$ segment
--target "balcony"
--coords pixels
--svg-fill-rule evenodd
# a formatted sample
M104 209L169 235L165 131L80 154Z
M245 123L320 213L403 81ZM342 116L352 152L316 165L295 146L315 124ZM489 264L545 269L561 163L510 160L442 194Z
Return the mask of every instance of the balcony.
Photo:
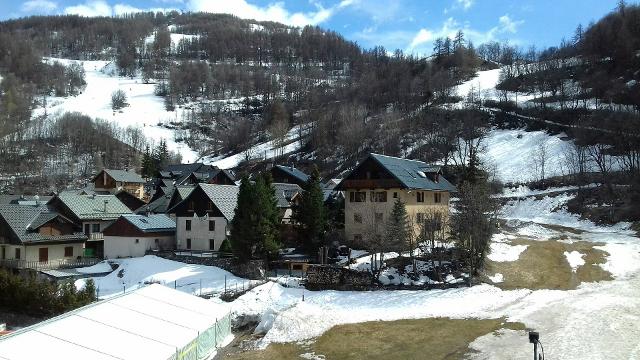
M402 187L397 180L393 179L352 179L343 181L341 188L346 189L385 189L400 188Z
M0 267L12 269L21 269L44 270L64 269L93 266L103 260L96 258L71 258L69 259L60 259L43 262L36 261L16 260L0 260Z
M87 235L88 237L88 241L99 241L104 240L104 236L103 233L99 232L101 233L91 233Z

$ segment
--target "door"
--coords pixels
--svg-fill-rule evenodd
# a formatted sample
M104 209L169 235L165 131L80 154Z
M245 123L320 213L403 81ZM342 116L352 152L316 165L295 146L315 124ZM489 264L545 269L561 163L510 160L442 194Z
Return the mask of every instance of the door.
M48 248L39 248L39 262L48 262Z

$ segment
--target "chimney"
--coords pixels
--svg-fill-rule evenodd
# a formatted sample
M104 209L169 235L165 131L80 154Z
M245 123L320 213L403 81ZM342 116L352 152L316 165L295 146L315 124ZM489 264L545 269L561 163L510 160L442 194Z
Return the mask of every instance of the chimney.
M106 214L107 210L107 205L109 201L105 199L104 202L104 211Z
M150 208L151 207L147 206L146 205L144 214L147 218L150 214Z

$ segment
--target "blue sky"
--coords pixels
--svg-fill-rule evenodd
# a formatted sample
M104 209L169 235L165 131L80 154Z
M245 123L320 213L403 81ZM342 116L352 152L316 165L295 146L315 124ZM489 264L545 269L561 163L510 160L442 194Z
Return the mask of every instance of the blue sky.
M4 19L37 14L53 14L74 13L86 16L111 15L141 10L154 10L169 9L231 13L240 17L277 21L298 26L309 24L317 25L334 30L368 48L380 44L389 50L401 49L409 53L423 54L431 52L433 38L450 35L460 29L477 45L488 40L509 40L510 43L525 47L535 45L538 49L558 44L563 37L570 38L578 23L587 24L598 19L616 7L617 0L294 0L23 0L0 0L0 19Z

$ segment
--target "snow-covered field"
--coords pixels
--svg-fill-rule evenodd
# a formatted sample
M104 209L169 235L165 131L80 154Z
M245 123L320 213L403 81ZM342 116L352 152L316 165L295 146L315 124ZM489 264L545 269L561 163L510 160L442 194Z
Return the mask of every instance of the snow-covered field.
M258 331L265 334L258 345L265 346L272 342L303 341L317 337L335 325L368 321L439 317L462 318L505 318L509 321L524 323L527 327L540 331L548 358L577 359L627 359L640 357L640 347L636 339L640 338L640 329L637 325L640 319L640 241L625 224L608 227L600 227L566 212L562 206L572 195L561 195L537 201L533 198L510 202L503 210L502 216L529 237L546 241L552 233L566 235L569 241L578 240L604 243L600 248L609 253L603 268L611 273L615 280L595 283L583 283L575 290L505 290L486 284L469 288L423 291L377 291L373 292L307 291L300 288L284 288L278 284L270 283L257 287L232 303L235 315L261 319ZM526 331L502 330L479 338L470 345L477 351L471 358L484 359L528 359L532 353ZM513 236L502 233L494 236L493 261L515 261L526 247L505 244ZM565 253L571 268L576 269L584 263L583 254L576 252ZM549 230L542 225L560 225L581 231ZM504 279L502 273L491 276L492 282L499 283Z
M93 278L101 298L107 298L114 295L136 289L147 283L159 283L182 291L190 294L211 293L223 293L225 286L225 277L228 290L237 287L248 286L252 281L237 277L230 273L217 267L198 265L190 265L153 256L146 256L141 258L135 258L111 260L119 265L118 269L104 277ZM83 287L86 279L76 280L76 287ZM100 263L94 267L104 267L104 263Z

